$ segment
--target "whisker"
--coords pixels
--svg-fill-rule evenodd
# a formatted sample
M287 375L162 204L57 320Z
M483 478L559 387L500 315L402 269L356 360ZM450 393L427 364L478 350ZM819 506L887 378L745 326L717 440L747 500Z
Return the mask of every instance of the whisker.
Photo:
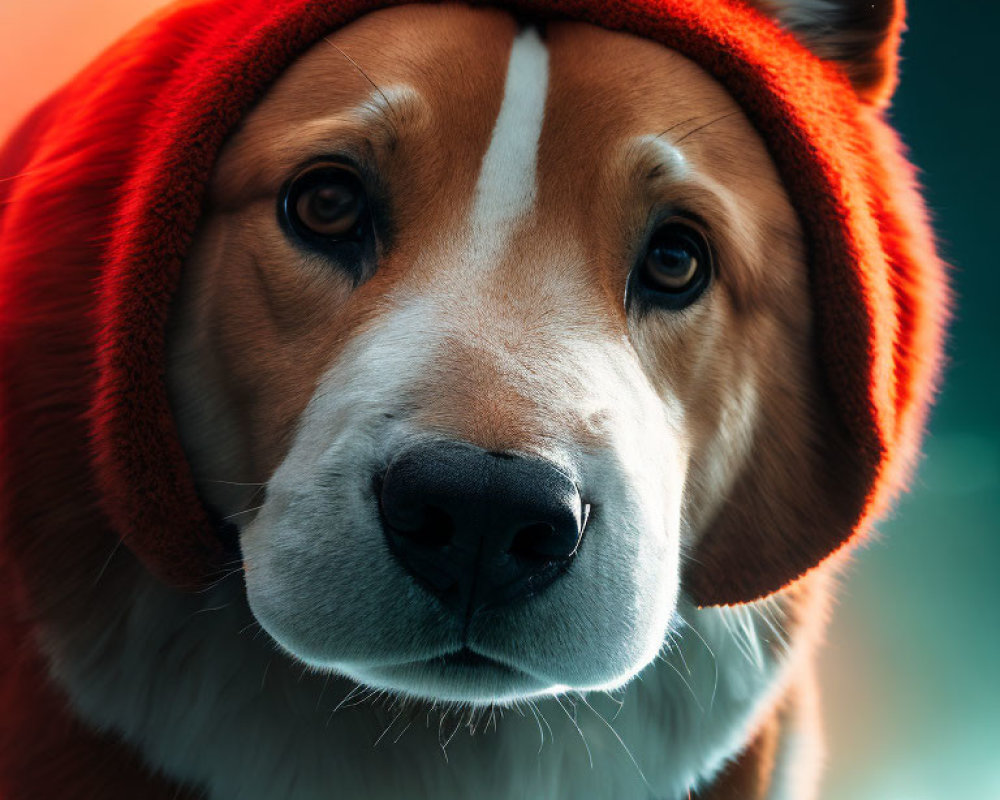
M781 647L786 650L790 649L790 645L787 639L783 626L773 616L773 610L767 606L754 604L750 609L759 616L775 636Z
M413 720L411 718L406 724L398 735L394 738L393 743L394 744L398 743L402 737L406 732L412 724Z
M12 182L23 178L27 178L44 173L45 169L44 167L23 172L13 175L2 177L0 177L0 183Z
M685 619L684 625L694 633L704 646L710 655L713 663L714 673L713 689L708 708L709 713L712 711L717 693L719 680L719 671L718 662L715 653L699 630L689 620Z
M588 757L588 761L591 769L593 769L593 757L588 743L585 736L576 719L563 705L558 695L552 697L565 714L580 736L586 750Z
M617 698L609 691L603 691L603 693L606 697L617 705L617 709L612 717L612 721L616 720L623 710L628 689L631 684L631 682L623 688L621 699Z
M699 126L688 132L675 141L674 144L678 144L693 135L715 124L728 118L741 113L741 111L737 109L728 112L715 118L710 121Z
M458 731L462 726L462 721L460 717L456 722L455 725L447 739L442 743L440 739L441 726L439 724L439 743L446 762L448 762L447 749L448 746ZM444 719L444 715L442 715L442 723Z
M258 511L265 506L263 504L252 508L245 509L226 516L221 519L227 521L235 517L245 514Z
M674 130L682 125L693 122L701 118L700 116L694 116L680 121L672 125L654 137L654 140L662 137Z
M585 696L581 693L578 697L588 709L597 716L599 720L603 723L614 736L625 752L631 761L647 788L652 792L653 788L649 783L642 769L638 763L630 749L616 730L587 700Z
M317 699L316 705L314 710L318 712L320 705L331 678L332 674L328 671L322 685L321 690Z
M380 742L388 732L403 715L405 707L400 709L390 722L389 724L378 737L373 744L373 749L377 747Z
M354 687L350 689L344 697L332 710L326 722L326 726L328 727L333 717L341 708L345 706L354 695L363 689L363 685L360 683L356 683Z
M541 706L538 706L538 711L541 717L542 722L549 731L550 739L554 742L554 732L551 725L547 719Z
M536 709L532 701L528 700L527 703L528 707L536 722L540 738L539 747L537 753L540 757L544 744L545 738L543 728Z
M751 608L744 606L739 606L737 609L741 622L744 637L753 654L753 661L759 670L764 668L764 656L761 646L760 637L758 634Z
M660 656L660 660L673 670L688 690L692 697L700 712L704 715L705 709L694 691L692 687L683 674L669 659L663 656Z
M544 730L542 726L542 721L544 718L535 702L530 699L526 701L529 709L535 719L540 735L540 741L537 753L540 757L544 745L545 739ZM549 727L547 721L545 723L546 727Z
M744 638L741 634L741 630L737 626L737 612L734 606L723 610L721 617L723 624L735 643L738 649L744 657L751 665L756 666L757 664L749 642L746 642Z
M675 644L674 649L680 659L686 673L688 677L692 677L692 672L683 653L683 649L680 642L677 638L677 634L671 634Z
M202 608L197 610L191 615L192 617L203 613L218 611L223 610L231 606L231 603L225 603L225 604L209 607Z
M377 698L380 694L379 690L369 688L363 692L357 700L347 704L344 708L356 707L364 704L370 700Z
M242 561L239 566L229 570L224 573L218 578L203 588L198 590L198 594L206 594L211 592L233 575L239 574L243 572Z
M124 539L119 538L104 562L98 574L92 584L92 588L97 586L110 565L114 557L117 553L124 543Z
M378 86L357 62L357 61L329 39L329 37L324 37L324 41L336 50L355 67L358 71L374 89L380 96L387 107L395 117L397 114L396 109L392 106L383 90Z

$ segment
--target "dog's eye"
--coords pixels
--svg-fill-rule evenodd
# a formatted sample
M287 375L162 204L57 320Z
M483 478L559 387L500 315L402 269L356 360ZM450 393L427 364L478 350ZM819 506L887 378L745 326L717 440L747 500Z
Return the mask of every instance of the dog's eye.
M288 182L280 198L279 211L283 227L297 239L311 248L322 251L340 261L356 261L362 257L372 238L372 223L368 197L361 179L356 172L342 164L325 162L309 166Z
M673 220L661 225L654 233L648 245L638 270L638 283L646 299L655 304L675 309L682 308L692 303L707 288L712 272L711 251L703 235L696 229L686 222Z
M364 197L350 181L340 181L324 182L300 194L296 201L296 213L300 221L314 233L326 237L341 239L355 235L364 210Z

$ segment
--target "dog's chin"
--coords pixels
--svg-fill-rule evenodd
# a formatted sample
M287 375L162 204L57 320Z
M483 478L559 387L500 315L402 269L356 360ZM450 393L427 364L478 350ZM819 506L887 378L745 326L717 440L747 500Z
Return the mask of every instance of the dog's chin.
M375 690L433 705L450 704L465 706L486 706L509 704L536 697L557 694L572 688L535 674L523 667L482 653L469 647L456 646L442 651L414 653L412 658L400 658L401 653L387 658L378 656L347 661L318 653L312 648L301 648L257 617L258 621L280 650L319 673L335 674Z
M513 666L464 648L442 656L395 665L336 667L337 671L375 689L391 692L411 699L432 703L451 703L471 706L505 704L556 693L565 688Z

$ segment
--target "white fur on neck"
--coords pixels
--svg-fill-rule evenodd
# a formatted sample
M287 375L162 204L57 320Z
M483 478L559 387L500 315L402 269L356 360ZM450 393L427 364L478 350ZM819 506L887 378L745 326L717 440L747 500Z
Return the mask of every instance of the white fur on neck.
M782 690L793 654L775 663L763 642L778 635L778 625L764 618L766 607L697 610L682 601L680 632L665 653L614 699L601 693L543 700L482 718L474 735L433 713L421 713L406 726L384 699L353 705L364 694L340 678L310 672L281 653L253 621L239 578L234 577L207 594L187 595L170 590L136 567L134 590L109 609L95 609L93 624L103 626L103 638L90 631L46 630L44 640L56 680L67 690L74 708L88 724L120 733L150 764L177 779L208 788L211 800L320 800L324 798L447 800L470 797L498 800L514 797L577 798L684 798L689 788L705 781L745 743L752 719Z

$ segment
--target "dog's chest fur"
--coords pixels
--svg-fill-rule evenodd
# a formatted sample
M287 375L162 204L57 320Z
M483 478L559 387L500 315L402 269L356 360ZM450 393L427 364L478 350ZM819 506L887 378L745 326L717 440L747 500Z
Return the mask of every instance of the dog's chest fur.
M480 713L470 734L468 712L402 706L388 697L372 696L347 681L308 672L277 651L250 615L239 578L232 578L209 592L194 596L175 593L135 570L131 601L103 607L116 609L89 617L87 624L48 629L43 637L56 680L65 688L76 711L92 725L120 733L137 747L148 763L175 779L209 788L211 800L350 797L386 798L407 797L685 798L689 789L705 783L746 744L760 715L772 708L812 646L776 604L740 609L697 609L684 605L669 649L621 694L574 695ZM783 787L783 773L802 765L802 758L781 760L781 750L770 799L801 798ZM793 749L800 734L786 728L781 747ZM786 633L794 645L778 657Z

